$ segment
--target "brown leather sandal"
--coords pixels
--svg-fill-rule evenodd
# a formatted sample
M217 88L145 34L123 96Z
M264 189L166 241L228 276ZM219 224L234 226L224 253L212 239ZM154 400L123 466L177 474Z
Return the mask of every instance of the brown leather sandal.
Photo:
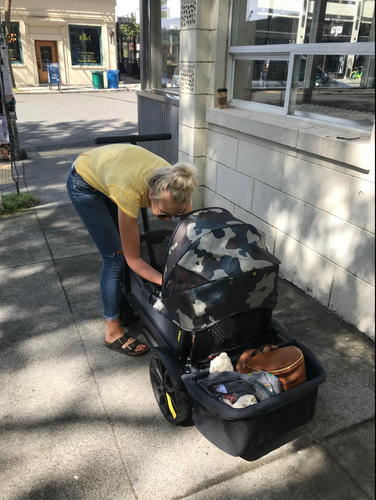
M123 345L127 342L130 337L124 335L112 343L105 342L105 346L112 350L113 350L131 357L136 357L141 356L149 352L149 348L144 344L140 342L136 339L125 347L123 349ZM138 346L142 346L144 348L140 350L136 350Z

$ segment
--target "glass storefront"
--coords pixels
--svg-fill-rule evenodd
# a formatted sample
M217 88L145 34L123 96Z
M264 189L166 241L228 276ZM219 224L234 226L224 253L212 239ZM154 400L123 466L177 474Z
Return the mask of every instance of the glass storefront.
M74 66L97 65L102 65L101 31L101 27L85 26L69 26L70 43L72 64Z

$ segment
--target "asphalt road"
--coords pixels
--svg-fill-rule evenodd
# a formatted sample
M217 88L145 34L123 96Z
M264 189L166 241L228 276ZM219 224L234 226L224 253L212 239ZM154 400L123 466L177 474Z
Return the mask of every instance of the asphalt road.
M17 119L21 148L27 151L52 149L76 146L86 146L94 144L94 137L104 135L124 135L138 133L137 98L135 91L125 90L116 92L91 92L69 93L16 95L17 107Z

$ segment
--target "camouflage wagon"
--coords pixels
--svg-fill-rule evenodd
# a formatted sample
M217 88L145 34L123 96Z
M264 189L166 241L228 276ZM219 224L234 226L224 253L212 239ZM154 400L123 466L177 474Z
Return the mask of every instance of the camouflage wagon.
M239 220L226 210L221 208L208 208L193 211L180 222L170 240L163 276L162 289L159 298L154 305L155 309L186 331L199 331L209 327L227 316L257 308L274 308L277 302L277 280L280 261L269 253L261 236L256 228Z

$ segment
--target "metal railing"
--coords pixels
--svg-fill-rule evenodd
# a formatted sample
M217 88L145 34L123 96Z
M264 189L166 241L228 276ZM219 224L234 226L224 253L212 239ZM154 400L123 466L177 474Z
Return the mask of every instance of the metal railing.
M137 91L139 126L139 134L152 134L157 131L165 133L169 133L173 136L170 141L154 142L147 143L143 146L150 151L162 157L171 164L177 163L178 159L179 123L179 95L172 92L165 92L141 90Z

